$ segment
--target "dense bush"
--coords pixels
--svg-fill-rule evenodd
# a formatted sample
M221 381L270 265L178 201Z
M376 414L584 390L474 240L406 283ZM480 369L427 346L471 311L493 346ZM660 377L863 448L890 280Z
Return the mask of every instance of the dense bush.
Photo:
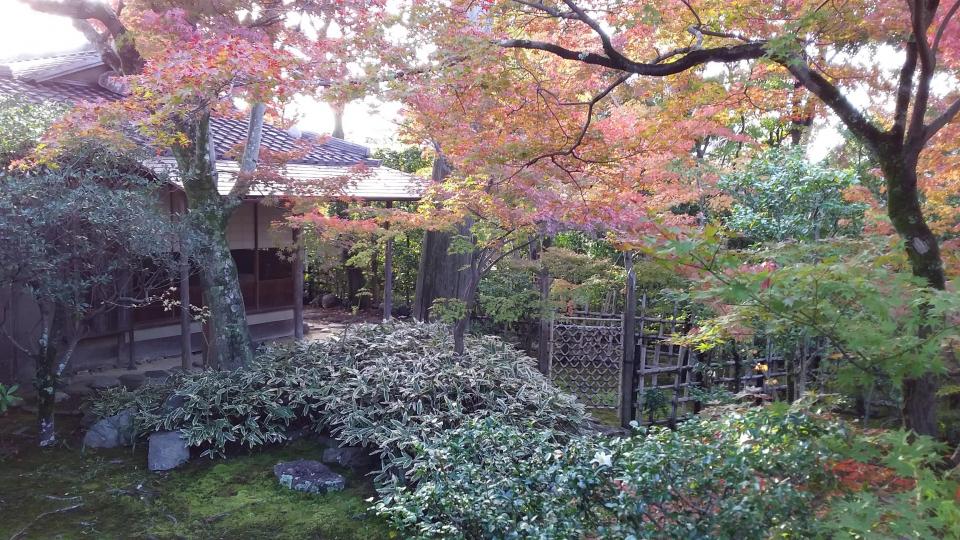
M549 431L531 432L488 418L448 432L423 447L413 471L416 487L405 487L376 505L378 511L412 538L764 538L779 532L801 535L812 527L811 507L816 494L808 487L827 480L824 447L816 441L827 430L808 416L778 407L686 422L678 430L658 429L621 439L576 438L564 445Z
M219 456L232 443L253 447L286 439L291 428L327 430L345 444L367 446L383 455L384 467L377 479L386 486L402 482L402 472L411 466L414 447L471 418L496 415L500 421L525 427L551 429L561 433L578 431L584 419L584 409L574 398L557 390L535 369L533 360L493 337L468 338L464 357L454 354L449 329L442 325L395 323L357 326L332 342L298 342L264 348L251 367L233 372L209 372L175 376L163 386L151 386L132 392L114 390L100 395L94 403L94 411L103 416L131 407L137 410L138 425L143 432L181 429L192 446L203 447L206 454Z
M464 357L455 355L449 329L442 325L392 323L384 326L367 325L354 328L343 338L328 345L316 345L329 355L322 395L323 425L345 444L377 447L387 462L399 468L385 472L378 480L384 481L409 466L414 444L429 440L445 430L459 426L469 417L496 415L504 422L534 428L551 428L563 432L577 431L584 419L584 409L570 396L554 388L536 368L534 361L497 338L488 336L467 339Z
M567 539L682 538L686 539L781 538L960 538L960 470L938 470L945 448L928 437L919 437L900 431L861 430L855 425L796 406L778 404L761 408L730 405L715 408L673 430L657 428L620 439L601 437L560 437L548 430L525 430L490 418L474 420L423 445L411 474L414 481L376 503L375 510L409 538L550 538Z

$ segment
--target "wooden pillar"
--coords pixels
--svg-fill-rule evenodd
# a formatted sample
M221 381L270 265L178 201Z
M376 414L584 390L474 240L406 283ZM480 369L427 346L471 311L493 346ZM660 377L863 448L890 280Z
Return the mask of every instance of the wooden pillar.
M293 307L294 315L293 319L294 329L294 337L301 340L304 336L303 325L303 302L304 270L305 249L301 238L300 229L296 228L293 232L294 249L293 264Z
M132 370L136 369L134 350L134 343L132 313L131 307L123 306L118 309L118 317L117 326L120 330L117 336L117 340L118 348L117 352L118 356L118 365L125 355L127 358L127 369Z
M259 217L258 215L259 201L254 201L253 210L253 241L254 245L253 249L254 253L254 300L253 305L255 309L260 310L260 293L261 289L260 276L259 238Z
M549 305L549 297L551 285L551 280L547 267L541 262L538 277L540 293L541 311L539 323L538 350L538 369L545 375L549 377L550 373L550 337L552 322L554 315L553 308L548 309ZM550 246L550 237L541 237L542 248L538 254L538 258L543 256L542 250Z
M394 247L392 238L388 237L386 241L385 251L384 270L383 310L383 320L388 322L392 317L393 291L393 263ZM392 201L387 201L386 208L390 209L393 206ZM385 228L389 230L389 221L385 223Z
M628 428L631 421L634 420L637 390L634 385L636 338L636 277L633 262L633 253L629 251L625 253L626 289L622 328L622 345L623 353L621 373L620 422L622 427Z
M189 371L192 367L192 340L189 281L190 275L190 262L185 239L186 232L182 230L179 245L180 252L179 263L179 288L181 368L185 371ZM178 202L177 207L177 212L181 217L187 213L185 196L175 198Z

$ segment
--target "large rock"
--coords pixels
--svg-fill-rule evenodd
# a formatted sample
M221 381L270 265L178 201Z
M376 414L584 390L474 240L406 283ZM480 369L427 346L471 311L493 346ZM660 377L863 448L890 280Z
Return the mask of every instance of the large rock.
M145 376L141 373L127 373L119 376L118 378L121 384L128 390L134 390L142 386L145 381Z
M345 479L320 462L308 460L299 460L295 461L278 463L274 468L274 473L281 485L294 490L319 494L339 491L345 489Z
M151 434L149 438L148 461L148 469L152 471L163 471L175 468L189 460L190 452L185 441L179 432L164 431Z
M339 306L341 302L340 298L335 295L331 293L327 293L322 296L321 301L321 306L326 309L333 308Z
M362 447L349 446L343 447L326 448L322 455L322 463L333 464L353 469L371 469L377 464L377 458L371 455Z
M83 446L91 448L114 448L132 444L134 435L134 411L129 409L115 415L101 419L93 424L84 436Z

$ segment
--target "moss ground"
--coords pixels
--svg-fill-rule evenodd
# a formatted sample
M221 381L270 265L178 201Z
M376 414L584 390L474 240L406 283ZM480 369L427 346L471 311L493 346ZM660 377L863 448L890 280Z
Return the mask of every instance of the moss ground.
M82 452L78 445L82 431L75 416L58 418L58 433L64 442L56 448L38 449L29 434L33 432L33 416L13 410L0 418L0 538L10 538L26 527L20 538L164 538L377 539L393 537L382 522L368 513L365 499L375 494L369 479L339 471L347 477L349 487L344 492L319 496L290 491L278 485L271 469L279 461L301 458L317 459L322 449L308 440L253 453L242 452L226 460L195 459L182 468L166 473L152 473L146 469L146 447ZM81 505L69 511L55 511Z

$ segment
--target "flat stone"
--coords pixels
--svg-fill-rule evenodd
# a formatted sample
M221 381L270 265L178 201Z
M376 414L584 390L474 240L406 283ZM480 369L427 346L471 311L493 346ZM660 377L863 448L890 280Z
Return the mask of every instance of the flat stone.
M102 390L116 387L121 385L120 381L117 377L101 375L92 378L89 385L93 390Z
M347 447L340 447L326 448L322 455L322 462L328 464L334 464L353 469L369 469L376 465L376 457L371 455L362 447L349 446Z
M118 378L122 385L129 390L134 390L140 387L144 384L146 379L144 375L140 373L127 373L119 376Z
M299 460L295 461L278 463L274 468L274 473L281 485L293 490L318 494L340 491L345 488L345 479L320 462L308 460Z
M116 415L101 419L93 424L84 436L83 446L91 448L113 448L133 444L133 429L134 413L132 409L128 409Z
M55 403L61 403L66 401L70 399L70 395L67 393L60 391L56 391L54 399Z
M171 431L152 433L149 438L148 461L148 469L152 471L163 471L175 468L190 460L190 451L180 433Z

